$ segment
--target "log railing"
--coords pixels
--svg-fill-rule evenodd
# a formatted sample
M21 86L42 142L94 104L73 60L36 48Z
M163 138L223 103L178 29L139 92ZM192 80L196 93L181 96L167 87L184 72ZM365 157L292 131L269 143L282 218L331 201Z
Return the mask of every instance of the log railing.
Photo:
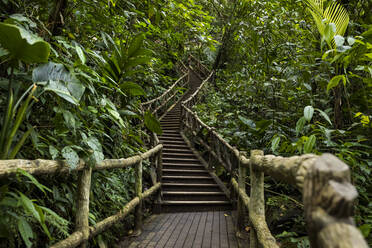
M123 219L131 212L135 209L135 228L137 233L141 233L142 223L142 204L143 200L149 197L158 191L161 185L160 179L160 175L162 168L162 144L158 144L153 148L146 152L138 155L123 159L107 159L92 168L81 160L79 164L75 169L71 170L65 161L45 160L23 160L19 159L13 160L0 160L0 178L13 176L21 169L33 175L46 175L79 172L78 182L76 208L75 225L75 231L65 239L51 246L52 248L76 247L80 245L86 248L88 240L103 232L119 221ZM91 177L93 172L98 170L121 169L135 165L135 188L136 196L129 202L116 214L106 218L93 226L89 226L88 218L89 214L89 199L91 184ZM151 165L155 167L158 175L154 181L152 187L144 192L142 186L142 161L148 159L153 162Z
M262 247L274 248L279 246L270 231L265 219L264 174L273 178L295 186L302 192L305 216L309 238L312 247L326 248L331 247L369 247L352 220L354 203L358 195L356 189L350 182L350 170L348 166L333 155L329 154L324 154L320 156L309 154L298 156L294 156L286 158L272 155L264 155L262 150L252 150L248 159L245 154L228 144L220 135L198 118L197 114L192 111L192 106L198 103L203 96L201 95L205 90L212 75L212 73L202 83L195 93L182 103L181 114L181 132L190 138L190 144L200 146L207 154L209 166L217 163L223 165L230 175L237 174L237 179L231 176L231 186L238 196L237 213L237 227L239 231L243 226L247 209L251 228L250 233L250 248ZM250 195L246 191L245 182L248 169L250 173Z
M174 83L162 94L158 97L149 101L142 103L142 108L145 110L149 111L153 114L155 114L159 116L159 117L166 112L166 110L170 107L170 103L173 103L177 101L182 95L180 89L182 89L187 88L188 78L187 79L188 73L186 73L182 76Z
M203 78L207 77L210 73L210 69L206 67L203 63L199 62L201 61L195 57L191 54L189 54L188 59L188 61L189 67L197 73Z

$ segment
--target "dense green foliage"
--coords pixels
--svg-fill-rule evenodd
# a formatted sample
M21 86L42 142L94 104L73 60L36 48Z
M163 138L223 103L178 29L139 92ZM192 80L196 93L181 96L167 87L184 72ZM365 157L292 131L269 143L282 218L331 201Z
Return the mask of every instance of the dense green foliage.
M213 40L206 34L211 18L195 2L169 1L91 1L1 0L0 5L0 81L1 159L14 158L25 158L66 159L73 170L81 158L92 166L107 158L117 158L128 157L146 149L144 142L147 138L145 126L151 130L160 133L158 123L151 114L142 112L140 102L154 98L162 92L178 77L176 63L184 57L190 43L197 47L213 46ZM76 175L60 178L35 178L20 170L18 178L10 178L1 181L0 202L0 247L18 247L24 244L28 247L41 247L45 244L52 244L72 233L76 184ZM129 169L124 172L101 172L93 173L90 222L94 223L113 214L133 197L133 171ZM116 228L116 233L106 233L104 240L100 235L94 242L120 238L121 228ZM127 230L133 224L128 218ZM149 177L147 169L144 176Z
M191 51L216 70L215 80L204 102L195 108L206 123L214 127L232 144L243 150L263 148L265 152L286 156L311 152L315 153L332 152L352 167L353 181L360 194L356 212L356 223L367 237L372 226L371 197L372 185L369 179L371 170L372 124L371 1L340 1L347 11L350 19L345 35L330 22L319 22L327 14L308 11L312 1L201 0L129 1L107 0L0 0L0 159L25 158L66 159L73 169L81 158L93 166L104 159L126 157L145 150L146 128L161 133L154 117L141 110L140 103L157 96L178 77L177 62L184 59ZM76 174L59 178L33 177L20 170L18 177L2 180L0 184L0 247L40 247L54 243L72 233L76 184ZM274 232L284 247L307 247L301 207L300 193L276 182L267 181L267 189L278 193L267 193L269 224L276 227ZM129 169L124 172L95 172L92 184L90 223L94 223L115 212L133 196L133 171ZM122 226L95 238L93 242L118 240Z
M335 32L336 25L330 22L322 22L323 18L333 19L328 16L315 16L309 12L321 8L307 3L318 1L236 1L233 5L219 1L212 1L216 17L212 32L223 35L217 40L222 42L217 52L205 51L205 58L218 72L213 88L208 95L205 102L196 108L203 120L208 124L215 127L229 142L242 150L264 149L267 154L272 153L284 156L290 156L295 154L332 152L352 167L352 179L358 190L360 195L356 213L356 223L367 237L372 224L371 199L372 185L369 179L371 171L372 131L372 65L371 61L372 43L371 36L372 32L370 10L372 5L367 1L352 1L344 5L350 16L350 22L345 34ZM291 220L291 216L295 216L299 214L290 207L285 207L281 213L279 230L287 230L280 237L302 236L305 230ZM288 205L290 201L284 197L268 193L268 202L278 209ZM275 182L269 182L266 188L287 194L292 190ZM292 192L300 202L299 192ZM345 26L349 18L342 16ZM302 220L296 218L296 222L301 225Z

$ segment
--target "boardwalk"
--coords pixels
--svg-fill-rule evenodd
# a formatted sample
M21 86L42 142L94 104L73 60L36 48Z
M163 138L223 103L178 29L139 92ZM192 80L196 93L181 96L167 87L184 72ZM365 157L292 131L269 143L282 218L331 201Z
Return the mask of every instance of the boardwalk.
M235 235L234 227L230 211L211 211L209 212L194 212L172 213L165 213L152 217L152 221L144 226L144 230L141 236L137 237L129 246L129 248L162 248L166 247L173 248L196 248L200 247L217 248L233 248L238 247Z

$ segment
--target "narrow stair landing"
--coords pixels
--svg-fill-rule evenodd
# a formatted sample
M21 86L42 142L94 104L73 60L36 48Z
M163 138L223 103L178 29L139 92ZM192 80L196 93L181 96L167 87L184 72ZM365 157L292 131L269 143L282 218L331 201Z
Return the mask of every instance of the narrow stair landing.
M231 204L229 200L200 161L196 157L183 139L180 133L180 107L178 103L174 108L165 115L161 121L161 125L164 133L159 138L160 142L164 145L163 150L163 154L162 187L161 191L162 195L161 208L161 212L165 213L174 212L216 211L221 210L227 210L231 209Z
M152 215L145 224L143 232L140 236L122 243L117 247L121 248L165 248L199 248L203 247L222 248L235 248L240 247L235 236L235 229L230 211L209 211L207 212L195 212L173 213L164 213L157 215Z

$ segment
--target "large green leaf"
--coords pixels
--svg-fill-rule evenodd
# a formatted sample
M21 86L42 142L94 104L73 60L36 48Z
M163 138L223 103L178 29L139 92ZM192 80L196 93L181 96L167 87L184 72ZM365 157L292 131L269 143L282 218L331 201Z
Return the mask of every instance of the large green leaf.
M141 86L133 82L126 82L122 84L121 83L120 87L124 92L130 95L135 96L140 96L145 95L145 92Z
M44 193L46 194L46 191L53 192L49 188L39 183L37 179L27 172L21 169L17 169L17 172L23 175L29 179L30 179L33 184L34 185L38 188Z
M69 146L67 146L63 148L61 152L62 156L66 159L67 162L70 167L70 169L74 169L78 166L79 162L79 157L77 153Z
M345 85L346 83L346 79L344 75L337 75L333 77L329 82L327 86L327 92L329 92L329 90L337 86L338 86L339 82L342 80Z
M81 98L85 90L85 86L81 84L81 83L64 65L50 62L34 69L33 74L33 82L48 82L45 88L45 90L53 91L58 95L73 104L78 105Z
M96 165L103 161L104 157L104 155L102 150L102 146L98 139L92 135L84 140L87 145L91 148L91 154L89 157L89 162L93 164L91 165Z
M20 60L29 63L40 63L47 62L50 54L50 45L39 37L35 36L24 29L12 24L0 23L0 42L1 46L9 52L11 57L16 60Z
M30 239L32 239L34 238L34 234L30 225L23 216L18 219L18 230L21 235L21 236L25 243L28 248L32 246L32 243Z
M146 112L144 116L145 126L151 131L159 135L163 134L162 133L162 131L160 123L157 119L157 118L153 116L150 112Z
M23 207L26 211L27 212L31 213L35 218L36 219L40 222L42 221L39 213L36 209L34 204L31 199L30 199L26 196L23 194L19 192L21 203Z
M307 140L304 145L303 153L304 151L304 153L308 153L312 152L313 149L315 145L316 141L316 137L315 135L311 135Z

